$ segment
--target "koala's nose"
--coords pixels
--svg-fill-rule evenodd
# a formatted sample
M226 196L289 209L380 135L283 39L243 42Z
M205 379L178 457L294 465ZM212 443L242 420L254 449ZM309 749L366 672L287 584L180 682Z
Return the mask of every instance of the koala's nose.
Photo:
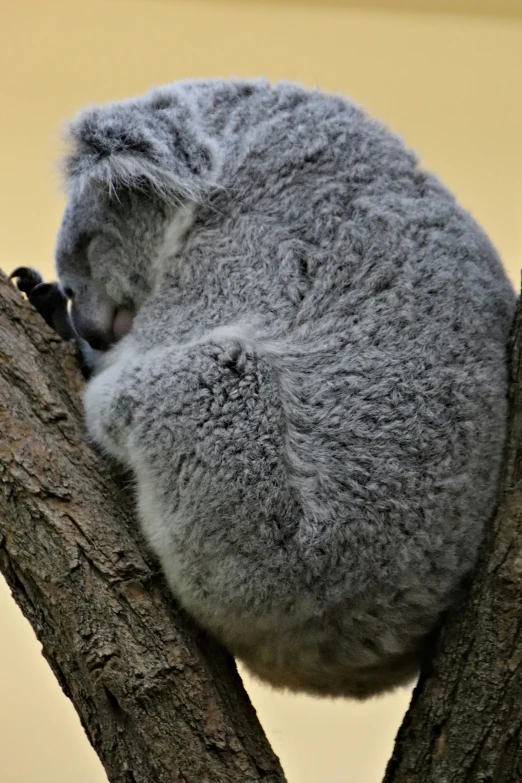
M112 342L108 335L102 331L91 328L86 328L81 331L81 335L88 343L93 350L106 351L111 346Z
M112 333L112 323L114 316L114 307L110 301L97 301L92 295L89 299L83 291L83 296L80 294L73 299L70 313L73 326L77 334L87 342L93 350L105 351L109 349L114 341Z

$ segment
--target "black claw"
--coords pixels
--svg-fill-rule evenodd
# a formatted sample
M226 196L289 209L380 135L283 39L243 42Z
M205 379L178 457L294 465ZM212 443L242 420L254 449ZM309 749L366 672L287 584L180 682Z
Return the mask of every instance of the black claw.
M10 274L9 278L15 280L17 288L28 296L34 288L43 282L41 276L38 271L32 268L24 267L18 267Z
M33 287L28 296L29 300L42 316L47 320L46 316L50 315L54 309L63 306L67 304L67 299L61 291L57 283L47 283L41 282Z

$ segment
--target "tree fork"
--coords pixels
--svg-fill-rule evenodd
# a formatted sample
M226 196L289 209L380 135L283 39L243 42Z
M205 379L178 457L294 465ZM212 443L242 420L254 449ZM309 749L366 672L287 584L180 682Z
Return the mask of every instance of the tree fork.
M104 464L84 440L80 395L82 383L73 346L62 342L2 274L0 283L0 565L15 599L42 642L43 652L65 693L71 698L85 730L112 783L280 783L285 779L278 760L269 746L231 657L199 629L173 602L155 562L142 539L133 510L132 483Z
M131 482L112 472L87 445L82 427L79 393L82 384L73 348L59 340L2 275L0 281L0 566L15 597L43 645L43 653L78 712L90 740L104 764L111 783L277 783L285 778L266 740L230 656L195 626L170 597L158 569L139 532L133 509ZM510 421L498 510L489 527L466 601L449 615L439 636L435 657L418 682L383 783L518 783L522 778L522 310L519 301L511 341Z

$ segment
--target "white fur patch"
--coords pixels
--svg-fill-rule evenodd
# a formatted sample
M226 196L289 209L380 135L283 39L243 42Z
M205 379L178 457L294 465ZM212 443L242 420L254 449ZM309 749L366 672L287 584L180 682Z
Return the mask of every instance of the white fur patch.
M163 239L153 263L153 267L155 275L155 280L159 283L165 271L169 264L179 253L183 243L183 239L186 233L194 221L195 204L191 202L187 202L178 209L173 219L166 225Z

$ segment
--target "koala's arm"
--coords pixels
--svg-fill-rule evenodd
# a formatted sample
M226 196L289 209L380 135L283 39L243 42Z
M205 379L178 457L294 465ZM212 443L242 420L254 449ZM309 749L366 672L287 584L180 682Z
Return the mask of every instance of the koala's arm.
M280 558L287 558L287 550L280 542L290 540L299 516L283 457L284 426L275 373L266 358L252 346L235 338L210 333L206 339L194 344L155 349L142 355L135 353L132 335L116 346L117 357L87 384L84 398L87 429L97 444L135 472L138 506L144 533L159 557L172 588L180 600L207 626L210 619L201 614L209 603L218 611L207 595L219 596L220 611L242 617L283 595L295 600L297 585L290 585Z
M261 398L267 409L263 415L269 417L273 407L274 379L268 379L268 364L262 374L260 367L261 360L254 348L218 329L194 343L140 350L131 334L102 357L97 373L87 385L84 398L87 427L92 437L108 452L130 464L136 451L142 453L149 442L154 448L161 433L171 435L171 442L177 444L187 436L194 444L198 432L225 425L222 416L232 417L233 410L239 418L246 413L242 407L253 408ZM227 426L239 425L239 419L229 419ZM237 444L245 437L245 433L238 432ZM251 383L255 386L248 400L248 388Z

